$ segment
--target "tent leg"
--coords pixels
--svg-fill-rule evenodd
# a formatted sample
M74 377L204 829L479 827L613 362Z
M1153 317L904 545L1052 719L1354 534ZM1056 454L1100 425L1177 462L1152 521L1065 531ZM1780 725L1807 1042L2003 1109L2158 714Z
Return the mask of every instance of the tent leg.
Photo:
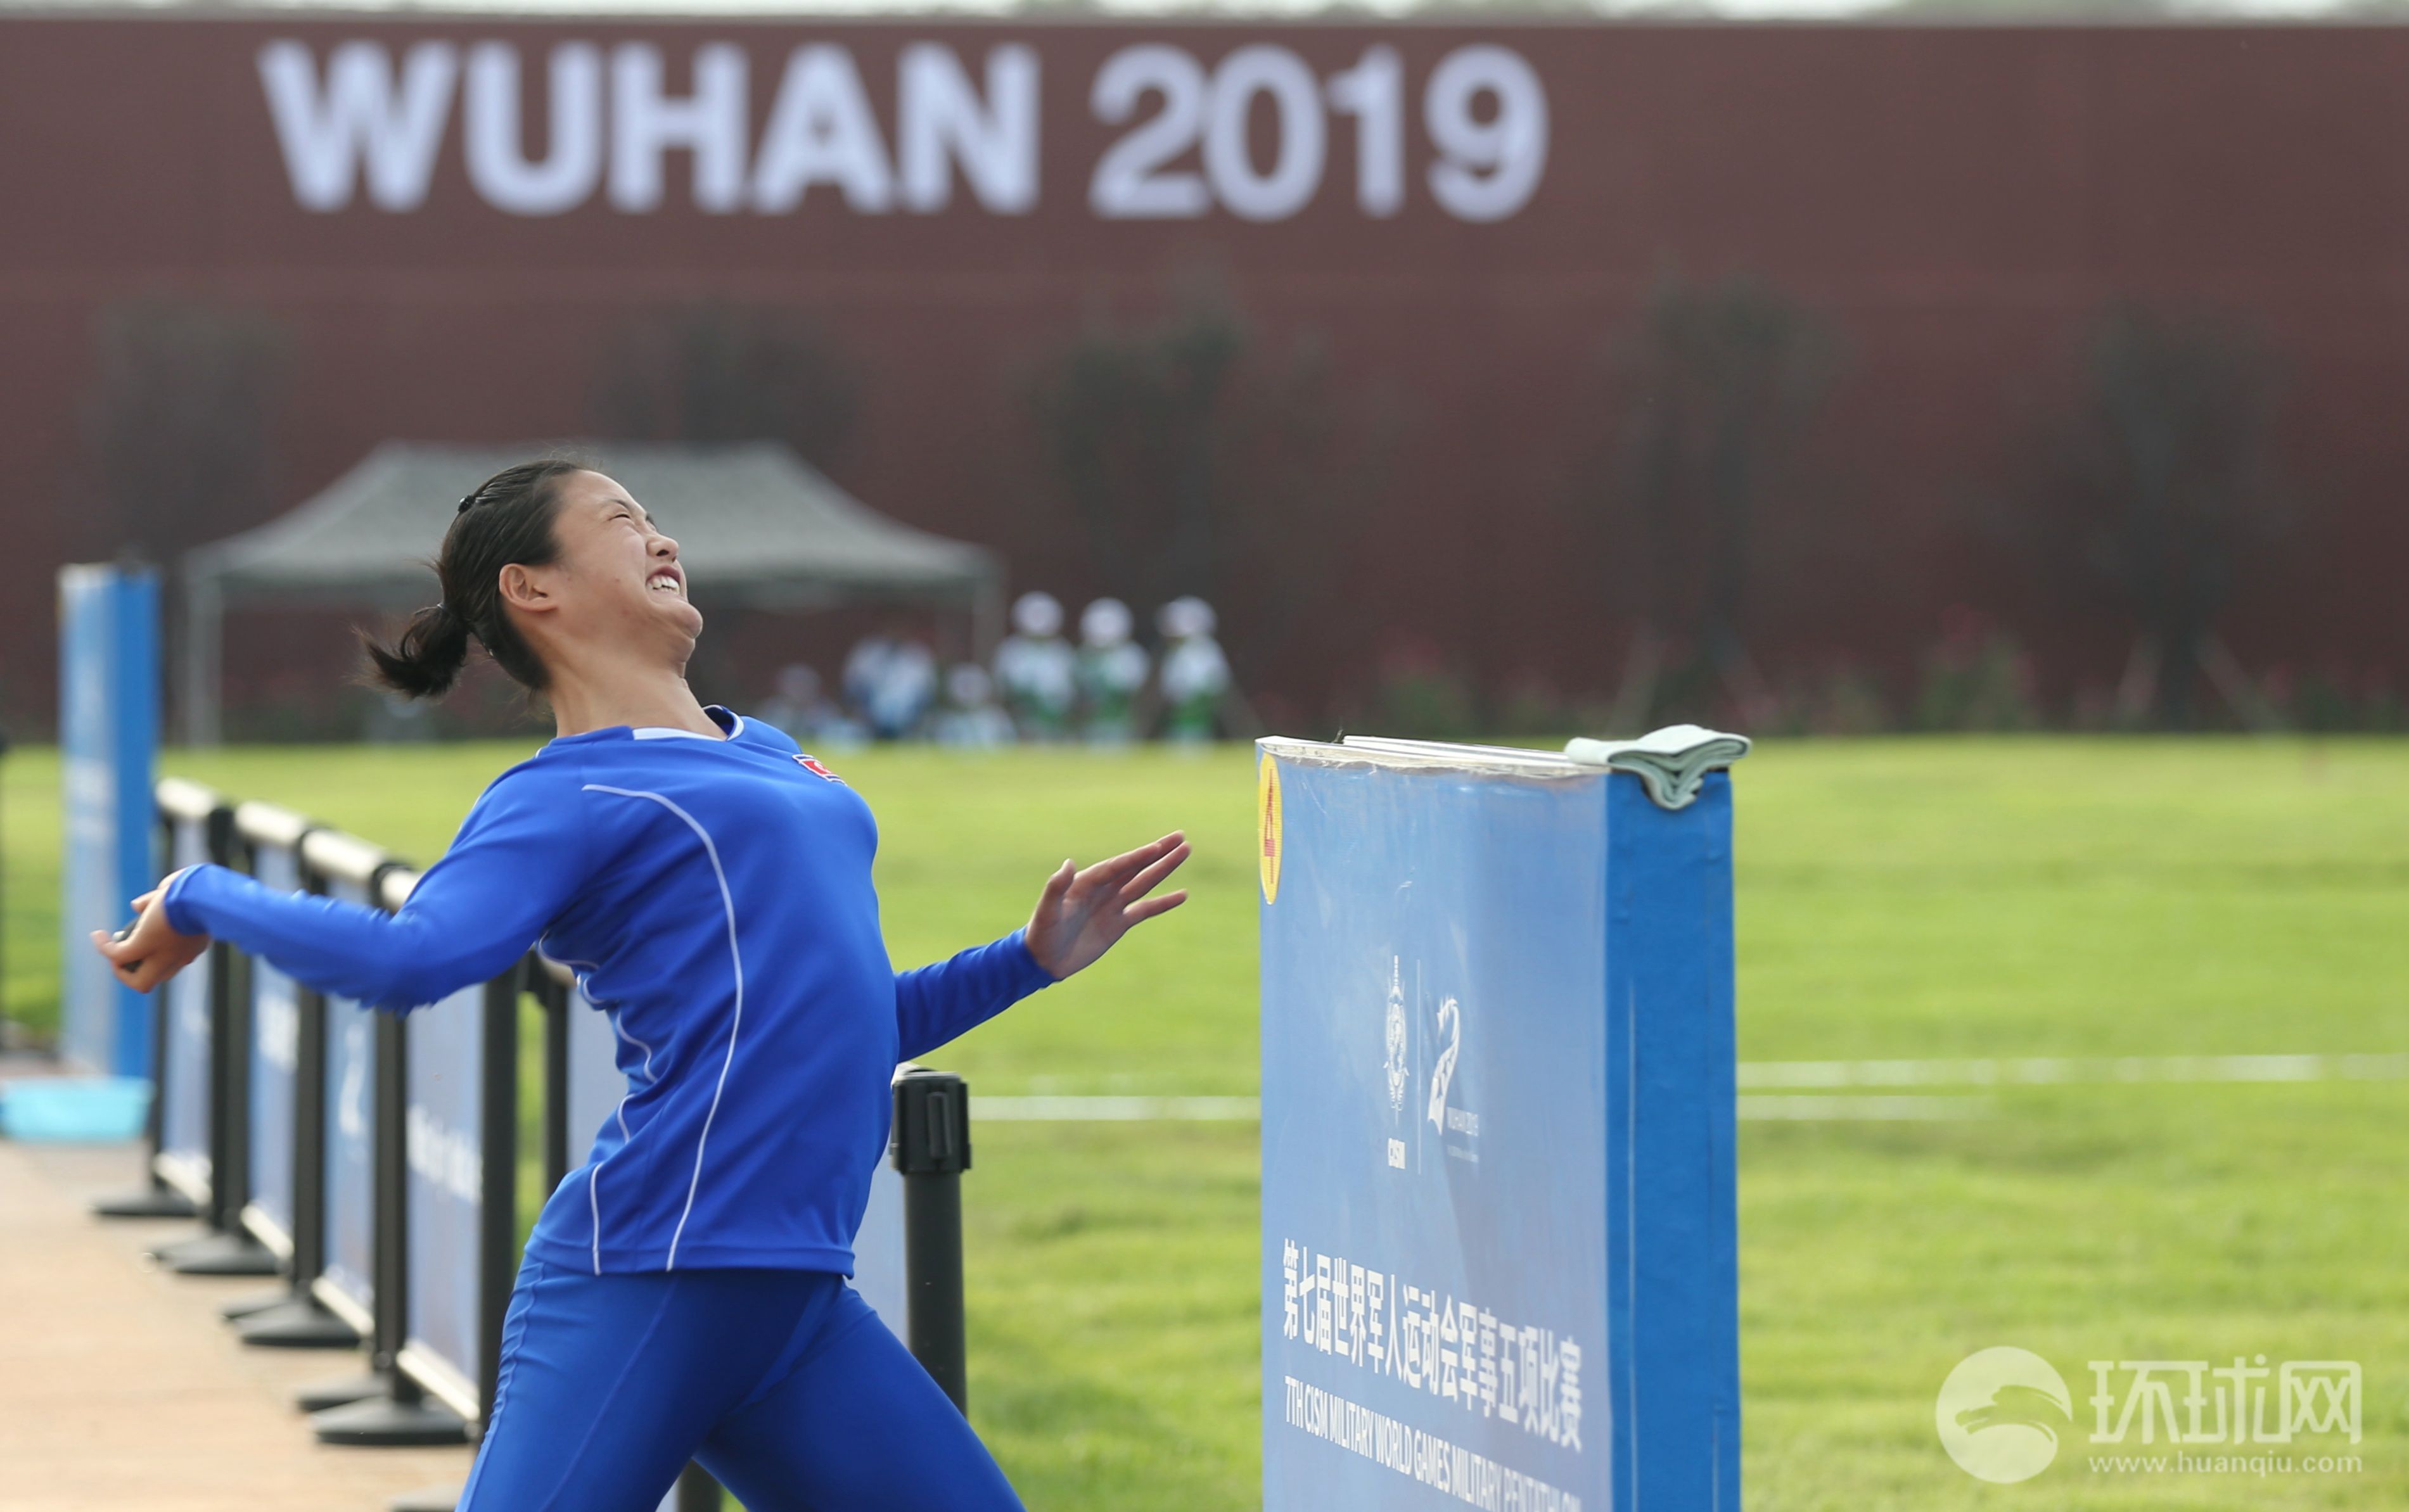
M184 639L180 693L181 730L187 743L194 746L216 746L221 739L223 598L217 580L188 569L184 585Z

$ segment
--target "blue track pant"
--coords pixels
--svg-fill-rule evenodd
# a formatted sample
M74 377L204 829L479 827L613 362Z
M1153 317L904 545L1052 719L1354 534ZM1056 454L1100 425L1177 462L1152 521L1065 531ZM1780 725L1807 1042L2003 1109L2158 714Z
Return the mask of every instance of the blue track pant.
M570 1273L529 1258L508 1308L494 1418L481 1447L458 1512L654 1512L689 1459L700 1461L752 1512L1020 1512L1021 1503L961 1415L844 1277L820 1272L714 1270L599 1276Z

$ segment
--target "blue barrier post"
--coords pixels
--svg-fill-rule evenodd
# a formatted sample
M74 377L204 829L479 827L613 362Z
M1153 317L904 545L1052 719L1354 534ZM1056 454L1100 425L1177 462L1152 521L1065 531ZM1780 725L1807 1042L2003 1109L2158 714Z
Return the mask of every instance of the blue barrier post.
M128 901L152 881L152 777L158 726L158 577L153 568L110 564L65 566L59 572L62 763L65 829L61 1047L70 1058L95 1070L138 1078L151 1074L151 1009L143 997L120 984L85 938L94 929L114 930L126 921Z
M1615 1512L1661 1507L1725 1512L1739 1505L1729 781L1720 770L1746 742L1679 730L1642 743L1656 765L1591 764L1538 753L1396 742L1261 742L1264 1505L1268 1512L1454 1502Z

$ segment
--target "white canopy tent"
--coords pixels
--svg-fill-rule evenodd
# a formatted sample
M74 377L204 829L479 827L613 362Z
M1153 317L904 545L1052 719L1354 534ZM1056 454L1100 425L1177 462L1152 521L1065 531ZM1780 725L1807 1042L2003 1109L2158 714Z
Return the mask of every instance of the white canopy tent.
M184 639L180 677L183 736L196 745L219 741L224 615L241 607L341 607L397 612L429 602L434 585L428 565L464 495L496 471L527 458L562 454L586 461L621 482L675 536L698 599L793 611L866 600L959 608L970 616L974 647L983 661L1001 627L1002 563L987 549L918 530L877 513L777 443L694 444L606 443L472 446L394 441L382 444L322 493L267 524L190 552L183 560Z

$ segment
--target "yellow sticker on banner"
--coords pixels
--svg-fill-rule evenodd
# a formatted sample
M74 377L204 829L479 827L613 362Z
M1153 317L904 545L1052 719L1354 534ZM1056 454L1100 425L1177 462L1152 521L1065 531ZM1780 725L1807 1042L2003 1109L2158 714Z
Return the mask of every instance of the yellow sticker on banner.
M1279 885L1282 840L1282 798L1276 759L1266 755L1259 757L1259 780L1260 873L1263 900L1268 904L1276 901Z

